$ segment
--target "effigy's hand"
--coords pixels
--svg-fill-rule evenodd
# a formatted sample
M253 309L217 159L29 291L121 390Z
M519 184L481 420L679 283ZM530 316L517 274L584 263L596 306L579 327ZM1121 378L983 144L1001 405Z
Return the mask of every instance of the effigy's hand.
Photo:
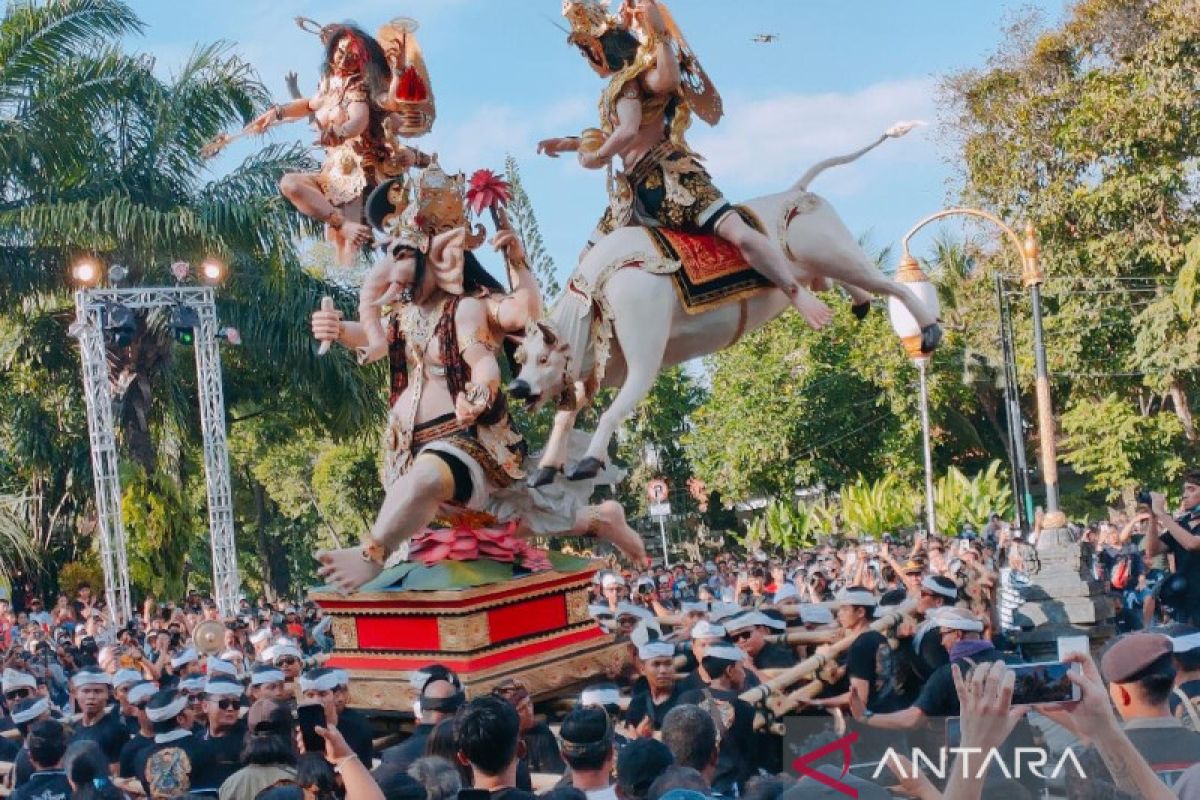
M318 570L318 575L325 580L338 591L344 594L351 593L379 575L383 567L375 561L365 557L362 548L345 548L331 551L320 551L315 555L322 565Z
M595 150L586 151L581 149L578 153L578 161L584 168L593 170L602 168L607 164L607 160L598 157Z
M522 243L514 231L510 229L502 229L493 237L492 244L497 251L503 253L508 263L513 264L524 264L526 255Z
M256 134L263 134L277 120L276 111L272 108L265 112L249 124L246 129L249 132Z
M455 409L456 417L460 424L471 426L488 408L487 388L468 383L464 391L459 393L455 400Z
M652 30L657 34L662 35L666 33L665 21L655 0L640 0L634 9L633 14L639 27L643 30Z
M566 144L568 140L560 137L550 138L539 141L537 145L537 153L546 155L551 158L557 158L560 153L567 151Z
M297 71L290 71L285 74L285 83L288 89L290 95L294 98L298 99L303 96L299 88Z
M331 298L327 298L329 302L322 301L321 309L313 312L311 319L311 327L313 336L318 342L331 344L338 341L342 333L343 328L342 317L342 312L335 308Z

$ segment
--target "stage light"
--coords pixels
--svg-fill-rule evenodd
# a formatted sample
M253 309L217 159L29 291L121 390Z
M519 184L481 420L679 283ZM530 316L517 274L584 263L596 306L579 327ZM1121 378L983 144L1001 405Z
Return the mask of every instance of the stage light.
M99 265L94 258L88 257L83 257L74 262L71 268L71 275L75 282L83 286L93 286L97 284L99 280L101 272Z
M169 323L169 327L176 341L186 346L192 346L195 342L195 330L199 325L199 318L195 309L189 306L176 306L172 309Z
M130 308L120 304L109 304L104 307L103 313L105 338L117 347L128 347L137 331L138 321Z
M215 258L209 257L203 262L200 268L200 272L204 282L213 285L221 283L224 279L226 274L226 268L225 264Z

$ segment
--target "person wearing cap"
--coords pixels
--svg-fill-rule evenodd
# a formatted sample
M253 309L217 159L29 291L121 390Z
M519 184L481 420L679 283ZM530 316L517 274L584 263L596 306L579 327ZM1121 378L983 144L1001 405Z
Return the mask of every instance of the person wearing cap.
M663 717L678 701L680 689L676 684L673 645L656 639L638 648L639 670L647 683L647 689L633 695L626 713L625 722L636 730L639 736L648 736L660 729Z
M737 695L746 688L746 672L743 652L733 645L718 643L708 648L701 664L710 681L706 687L685 692L681 695L678 708L688 705L698 706L710 716L717 728L719 748L714 774L708 777L711 788L727 797L736 797L741 794L746 782L754 773L757 760L755 752L754 708ZM665 729L664 740L670 745ZM702 770L694 764L687 764Z
M289 639L280 639L273 646L273 651L270 662L284 673L285 683L294 683L298 678L304 666L304 658L303 653L296 643Z
M1186 730L1180 721L1171 714L1169 702L1175 679L1171 638L1158 633L1138 632L1124 635L1111 642L1100 659L1100 672L1109 690L1109 696L1121 720L1121 728L1137 750L1166 784L1170 786L1183 770L1200 761L1200 733ZM1073 771L1067 773L1068 797L1090 797L1110 788L1114 782L1098 750L1093 745L1078 756L1084 779ZM1038 705L1036 709L1086 742L1091 732L1079 729L1070 714L1058 707Z
M862 586L852 586L841 590L836 597L837 606L836 618L846 637L853 637L853 642L837 662L844 665L849 684L847 691L833 696L815 699L811 704L827 708L849 706L852 694L861 699L870 713L886 713L899 710L906 705L906 699L899 694L896 671L896 662L888 638L870 627L878 602L877 596Z
M572 710L563 720L560 729L560 755L569 768L570 785L583 792L589 800L618 800L611 778L616 755L615 744L615 735L609 715L603 707L581 705Z
M122 722L130 736L135 735L139 727L137 715L128 700L128 691L130 687L144 680L141 671L130 669L120 669L112 675L113 691Z
M68 745L65 729L61 723L51 720L42 720L31 726L25 742L34 771L26 782L15 789L9 797L18 800L68 800L74 795L61 764Z
M614 747L617 752L629 741L617 729L622 717L622 697L619 687L614 683L605 682L587 686L581 693L576 708L595 706L603 708L608 715L613 731L613 739Z
M655 618L653 613L642 607L626 602L620 602L615 609L615 617L617 625L616 633L625 636L630 635L639 622Z
M424 755L426 742L438 723L453 717L465 701L465 695L458 677L452 670L440 664L434 664L413 673L410 682L417 696L414 702L414 710L418 712L419 720L412 733L407 739L381 752L381 760L385 763L407 770L412 763Z
M265 626L257 629L249 635L249 640L254 649L253 656L255 660L260 660L261 654L267 647L271 645L273 636L270 626Z
M268 699L285 702L293 698L288 692L284 674L281 670L269 664L256 664L251 672L249 685L247 689L248 699L253 703L259 700Z
M471 767L474 789L488 791L492 800L535 800L531 792L517 788L517 766L523 747L520 742L520 719L512 705L499 697L489 695L476 698L466 704L456 719L455 734L456 757L461 764Z
M1175 685L1169 702L1173 715L1180 719L1189 730L1200 731L1200 628L1188 625L1177 624L1162 631L1171 637L1174 664L1176 669Z
M917 609L918 614L925 619L912 636L911 645L912 658L910 663L919 681L927 680L935 670L949 662L949 654L937 635L926 635L932 631L936 631L936 625L930 618L931 612L946 607L955 605L959 594L957 585L950 579L940 575L931 575L922 577L919 589Z
M241 767L241 751L245 740L246 725L240 715L243 691L241 684L228 676L218 674L209 678L205 686L203 711L207 724L205 730L201 733L198 763L194 767L192 786L194 791L217 790L225 780Z
M11 786L16 787L24 785L35 770L27 748L28 737L32 726L40 722L53 719L51 702L45 697L34 696L19 700L11 707L11 718L22 740L17 752L10 759L13 765L11 777Z
M164 689L155 693L147 703L146 712L154 734L153 743L139 751L133 762L133 771L148 797L160 797L187 792L192 785L193 774L198 764L200 744L192 729L195 722L195 715L184 693L171 689Z
M760 682L765 682L770 676L764 670L785 669L794 666L797 662L794 652L785 646L767 642L765 637L770 634L781 633L786 629L786 624L766 615L761 611L755 610L742 613L724 622L728 638L747 655L747 667Z
M241 768L223 782L219 791L219 800L255 800L263 790L282 781L295 782L297 758L293 713L289 704L264 699L254 702L246 718L247 730Z
M88 740L96 741L109 760L110 764L117 764L122 748L129 738L129 734L118 712L109 713L112 696L112 678L97 668L83 668L71 678L73 695L81 716L77 724L71 741Z
M619 752L617 759L617 779L618 795L624 800L647 800L650 787L674 762L674 756L668 747L662 742L652 738L641 738L631 742Z
M151 681L141 681L128 688L127 701L138 724L138 729L131 734L131 738L123 746L118 762L119 766L118 773L119 777L129 779L136 778L135 764L138 754L144 749L154 743L153 725L146 712L150 700L158 690L158 685Z
M366 765L371 764L374 750L374 735L371 723L365 714L355 709L348 707L349 701L350 673L343 669L332 669L336 681L333 693L334 704L337 714L337 728L352 749Z

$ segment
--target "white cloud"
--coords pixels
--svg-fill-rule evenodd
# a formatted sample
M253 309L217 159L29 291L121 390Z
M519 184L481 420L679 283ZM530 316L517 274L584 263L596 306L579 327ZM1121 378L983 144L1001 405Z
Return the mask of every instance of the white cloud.
M930 77L878 82L850 93L785 94L764 98L726 97L726 116L714 130L699 122L693 125L690 139L694 148L703 155L717 182L731 197L781 190L815 162L862 147L899 120L935 119L934 82ZM832 170L818 178L821 192L831 194L855 194L865 190L870 172L885 169L888 163L936 162L934 144L928 139L931 128L917 129L901 140L886 143L859 162Z

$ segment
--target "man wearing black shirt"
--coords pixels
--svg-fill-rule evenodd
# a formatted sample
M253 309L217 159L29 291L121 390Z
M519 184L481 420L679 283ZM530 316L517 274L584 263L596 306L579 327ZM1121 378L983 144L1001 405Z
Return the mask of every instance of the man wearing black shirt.
M95 740L111 764L118 764L123 746L129 738L129 734L116 709L112 705L111 676L95 667L80 669L71 679L75 700L81 715L71 741Z
M518 753L520 721L512 706L498 697L485 696L474 699L464 707L455 724L455 741L459 763L470 766L473 774L473 789L489 791L492 800L535 800L532 793L515 788Z
M69 800L72 795L72 789L62 769L62 760L67 748L67 742L63 726L56 721L46 720L34 723L27 739L27 746L35 771L27 782L13 791L10 797L14 800Z
M724 796L737 797L744 791L746 781L753 775L756 761L753 724L755 713L753 707L738 697L745 685L746 671L742 663L744 656L738 648L727 645L716 645L709 648L701 664L711 680L707 688L682 694L678 703L699 706L711 717L719 735L719 748L715 771L709 778L710 787ZM685 761L669 739L668 732L664 727L663 738L676 756L676 762L704 771L704 767Z
M747 668L755 674L762 683L770 677L762 671L789 668L797 663L794 653L787 647L777 644L768 644L765 637L772 632L781 632L786 628L786 624L774 619L759 611L749 611L726 621L724 625L730 639L749 656L752 662Z
M1151 493L1153 521L1149 528L1146 543L1147 555L1152 557L1168 551L1174 556L1174 573L1186 579L1187 586L1181 606L1175 609L1177 620L1200 626L1200 472L1192 471L1185 474L1183 478L1181 505L1184 512L1177 520L1167 512L1164 495L1157 493Z
M192 731L194 717L186 694L168 689L157 692L149 702L146 712L154 731L154 743L142 750L134 760L135 775L141 782L147 797L157 797L174 792L184 794L189 791L199 760L200 744Z
M28 738L32 727L40 722L52 720L50 701L45 697L38 696L22 699L12 706L11 718L22 738L23 742L15 756L12 771L12 787L22 787L29 779L35 770L28 751Z
M1169 702L1172 714L1183 721L1191 730L1200 731L1200 629L1189 626L1179 625L1183 630L1173 631L1171 635L1176 675L1175 686Z
M348 707L350 677L347 671L339 669L333 670L337 682L334 691L335 706L338 716L337 726L351 748L365 764L371 764L374 747L374 737L369 720L363 713Z
M246 723L239 717L242 704L242 686L231 678L220 675L206 682L203 706L207 721L207 727L201 735L198 763L194 767L192 782L192 791L218 790L224 781L241 767L241 753L245 739Z
M626 713L626 723L636 729L640 735L645 736L661 729L663 717L678 701L680 690L675 681L674 647L666 642L655 640L647 643L638 649L638 656L641 663L641 671L648 684L648 690L636 694L632 697Z
M134 765L139 753L154 743L154 732L146 711L148 702L158 690L156 683L149 681L141 681L128 688L126 699L138 723L138 729L123 747L119 759L119 776L126 779L136 777Z

